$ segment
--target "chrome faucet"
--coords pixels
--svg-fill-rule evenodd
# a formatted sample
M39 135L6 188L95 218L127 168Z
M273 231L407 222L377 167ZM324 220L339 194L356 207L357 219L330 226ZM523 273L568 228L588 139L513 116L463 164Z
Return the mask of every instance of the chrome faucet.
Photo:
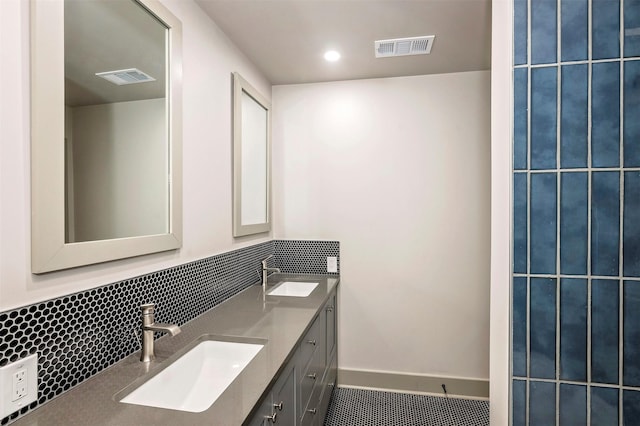
M262 280L261 285L262 283L263 290L266 290L266 285L268 278L268 273L271 272L279 273L281 272L279 268L271 268L267 267L267 261L273 257L273 255L268 256L268 257L261 261L262 267Z
M181 331L179 327L173 324L155 323L154 317L155 309L155 304L151 303L141 305L142 315L142 347L140 360L143 362L148 362L155 359L154 346L154 341L153 336L154 332L166 332L174 336Z

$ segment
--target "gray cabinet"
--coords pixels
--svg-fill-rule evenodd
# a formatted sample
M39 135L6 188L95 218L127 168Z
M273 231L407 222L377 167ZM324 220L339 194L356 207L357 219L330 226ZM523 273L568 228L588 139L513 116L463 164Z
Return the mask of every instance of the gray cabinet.
M271 393L263 400L258 409L249 421L245 421L244 426L259 426L270 425L275 419L277 422L277 412L275 418L273 417L274 411L273 402L273 398Z
M334 293L325 306L326 326L326 356L327 364L329 364L336 352L337 332L336 301L336 294Z
M273 406L274 410L277 414L277 420L278 424L287 425L294 425L296 416L295 401L295 369L293 365L281 375L272 392L273 398Z
M314 353L306 367L305 373L300 379L301 396L300 400L301 406L298 424L302 426L313 425L321 426L326 415L332 390L335 386L337 375L337 369L336 296L334 292L317 316L314 325L319 324L319 333L315 335L317 342Z
M285 426L322 426L327 411L331 393L336 384L337 372L337 325L336 316L337 312L336 295L335 290L325 305L319 311L308 330L298 344L291 359L268 394L260 403L259 407L245 424L251 426L269 426L273 424Z
M261 403L258 409L249 421L244 422L248 426L268 426L272 424L285 425L295 425L295 416L296 412L295 397L295 365L290 363L280 376L275 384Z

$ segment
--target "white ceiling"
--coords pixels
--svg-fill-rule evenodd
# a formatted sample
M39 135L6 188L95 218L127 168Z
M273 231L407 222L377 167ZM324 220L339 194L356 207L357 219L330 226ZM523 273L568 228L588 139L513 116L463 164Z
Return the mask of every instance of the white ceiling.
M65 105L70 106L89 105L164 97L166 56L165 49L166 27L134 1L105 1L65 0L64 14L65 46ZM119 70L136 68L151 75L156 81L128 85L118 86L94 75L99 72Z
M486 70L490 69L491 0L196 0L200 6L265 75L274 85L371 78L376 78ZM425 55L375 59L374 40L426 35L436 35L431 54ZM343 56L337 63L326 62L322 56L327 49L337 49Z

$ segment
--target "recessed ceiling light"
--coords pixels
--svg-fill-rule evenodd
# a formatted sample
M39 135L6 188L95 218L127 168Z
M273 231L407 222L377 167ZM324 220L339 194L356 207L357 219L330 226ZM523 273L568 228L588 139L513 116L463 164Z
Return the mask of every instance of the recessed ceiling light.
M326 61L333 62L338 61L340 58L340 53L336 52L338 51L331 50L326 52L325 51L324 57Z

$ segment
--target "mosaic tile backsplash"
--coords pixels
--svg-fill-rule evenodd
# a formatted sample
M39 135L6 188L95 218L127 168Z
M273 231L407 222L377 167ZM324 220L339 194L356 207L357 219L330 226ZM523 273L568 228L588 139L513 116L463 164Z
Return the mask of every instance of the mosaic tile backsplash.
M193 319L250 286L259 282L260 261L273 253L272 265L287 273L326 273L326 256L339 256L339 243L335 241L274 240L173 267L126 280L5 312L0 312L0 366L38 352L38 400L20 411L0 420L0 425L6 425L35 408L77 385L97 373L140 349L139 335L140 323L139 305L151 302L157 304L156 319L160 322L169 322L181 325Z
M640 0L514 0L513 129L513 263L512 298L512 425L640 425L640 408Z

